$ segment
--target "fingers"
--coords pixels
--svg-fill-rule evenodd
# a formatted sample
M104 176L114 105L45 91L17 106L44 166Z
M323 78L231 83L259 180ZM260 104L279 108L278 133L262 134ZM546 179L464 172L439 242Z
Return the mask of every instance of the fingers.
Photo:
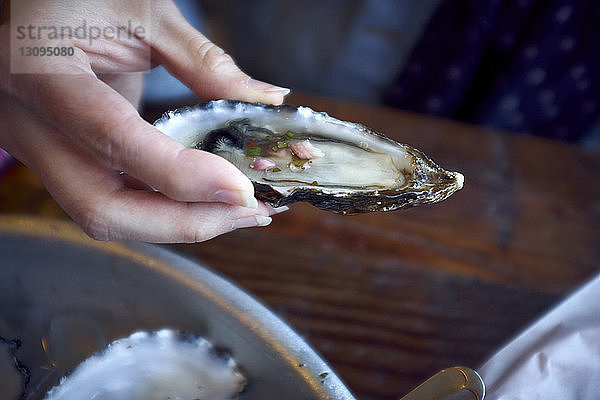
M255 210L218 203L194 203L176 202L156 192L122 189L107 193L100 192L97 188L84 188L89 190L90 197L78 207L66 209L90 237L99 240L138 240L157 243L178 242L192 243L204 241L237 229L270 225L269 211L263 204Z
M257 203L253 196L253 187L249 179L230 163L216 155L198 150L185 148L141 119L132 104L92 74L79 73L70 75L50 74L34 76L24 75L14 76L13 86L23 102L32 103L36 111L54 124L74 141L94 155L104 166L117 171L123 171L177 201L215 201L255 208Z
M143 87L143 73L114 73L112 74L100 75L99 78L116 91L133 105L137 109L139 108Z
M177 201L214 201L254 208L258 206L251 182L233 165L216 155L186 148L169 138L141 119L134 106L110 86L98 79L90 66L90 55L76 47L74 58L56 58L42 65L49 74L15 74L7 85L14 96L55 126L58 130L95 157L100 164L112 170L121 171ZM231 59L190 26L170 1L158 1L156 7L163 10L159 34L152 35L154 49L164 62L203 97L225 97L279 104L288 90L252 80L237 68ZM139 95L134 88L126 88L123 82L113 81L108 83L121 91L134 102Z
M39 118L30 116L20 108L1 102L0 107L0 116L4 122L4 127L14 134L1 143L18 156L35 171L53 196L65 210L91 237L101 240L126 239L154 242L193 242L202 241L239 228L268 225L271 221L269 216L282 210L274 210L261 203L256 209L232 206L220 203L197 203L177 202L157 192L130 189L123 184L120 174L107 169L94 159L87 156L85 151L70 142L57 130L44 124Z
M289 89L279 87L252 79L239 69L231 57L191 26L180 13L172 2L160 2L156 6L160 8L161 22L158 26L158 32L153 32L152 36L145 39L151 41L151 46L159 61L175 76L187 85L201 98L206 100L211 99L225 98L272 104L281 104L285 96L289 93Z

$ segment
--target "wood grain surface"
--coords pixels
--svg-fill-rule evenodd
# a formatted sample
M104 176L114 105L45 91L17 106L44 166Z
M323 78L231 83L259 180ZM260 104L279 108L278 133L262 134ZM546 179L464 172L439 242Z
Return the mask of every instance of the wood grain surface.
M446 168L464 173L466 187L442 203L395 212L342 216L322 211L305 204L294 204L289 211L275 217L270 227L239 230L204 243L169 246L230 278L269 306L315 347L360 399L396 399L441 368L462 364L476 368L504 343L600 270L600 155L572 145L524 136L511 135L444 120L438 120L390 109L347 104L295 94L289 103L308 105L342 119L361 122L397 140L417 147ZM14 166L0 178L0 212L66 217L32 174L21 165ZM145 116L151 121L158 113L149 109Z

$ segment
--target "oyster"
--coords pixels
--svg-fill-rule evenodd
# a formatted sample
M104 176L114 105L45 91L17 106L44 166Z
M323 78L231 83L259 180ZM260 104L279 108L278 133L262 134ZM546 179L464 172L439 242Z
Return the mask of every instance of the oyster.
M218 154L228 160L249 177L255 187L256 197L277 207L300 201L307 201L319 208L346 214L400 209L422 204L434 203L443 200L462 187L464 177L459 173L444 170L421 152L407 145L398 143L360 124L345 122L308 108L288 105L275 106L227 100L217 100L165 113L154 125L164 133L185 145Z
M224 400L236 397L245 385L245 378L238 372L234 360L217 355L208 341L202 338L183 334L167 329L155 332L137 332L126 338L116 340L103 351L89 358L82 363L68 376L62 379L60 384L49 391L44 400L69 400L84 399L107 400L144 400L189 399Z

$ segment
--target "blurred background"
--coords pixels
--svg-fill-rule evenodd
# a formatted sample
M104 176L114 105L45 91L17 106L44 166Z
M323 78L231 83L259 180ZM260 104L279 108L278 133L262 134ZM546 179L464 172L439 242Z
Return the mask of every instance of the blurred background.
M582 144L600 150L600 39L600 2L593 0L518 0L507 2L492 0L307 0L300 2L284 2L273 0L177 0L180 10L194 26L231 54L241 67L253 77L290 88L294 91L355 103L390 106L405 110L487 126L522 135L535 135ZM145 99L147 104L176 103L192 94L161 68L149 73Z
M239 230L203 243L165 246L205 264L243 287L283 318L326 359L361 400L396 399L439 370L457 364L478 367L512 337L599 271L600 249L600 134L599 107L600 1L551 0L305 0L301 2L266 0L177 0L187 20L233 56L241 67L253 77L293 89L290 102L327 112L340 119L360 122L395 139L420 149L448 169L465 174L466 187L441 204L392 213L372 213L349 217L331 214L305 204L294 204L292 211L278 215L268 228ZM0 178L0 212L68 218L35 176L17 163ZM198 102L191 92L160 67L147 74L144 117L153 122L163 111Z

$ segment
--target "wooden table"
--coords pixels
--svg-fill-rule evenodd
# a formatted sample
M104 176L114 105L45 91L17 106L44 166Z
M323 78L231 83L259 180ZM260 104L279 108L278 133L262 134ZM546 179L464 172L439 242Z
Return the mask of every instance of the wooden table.
M271 227L240 230L202 244L170 246L225 274L269 306L299 332L323 355L360 399L395 399L441 368L462 364L476 368L504 343L600 269L600 155L575 146L529 137L519 137L443 120L438 120L390 109L359 106L296 95L289 102L308 105L342 119L359 121L393 138L419 148L447 169L459 171L466 176L465 188L442 203L403 211L352 216L335 215L304 204L293 205L291 210L275 217ZM30 171L17 164L0 178L0 212L65 216ZM150 119L157 115L147 112Z

